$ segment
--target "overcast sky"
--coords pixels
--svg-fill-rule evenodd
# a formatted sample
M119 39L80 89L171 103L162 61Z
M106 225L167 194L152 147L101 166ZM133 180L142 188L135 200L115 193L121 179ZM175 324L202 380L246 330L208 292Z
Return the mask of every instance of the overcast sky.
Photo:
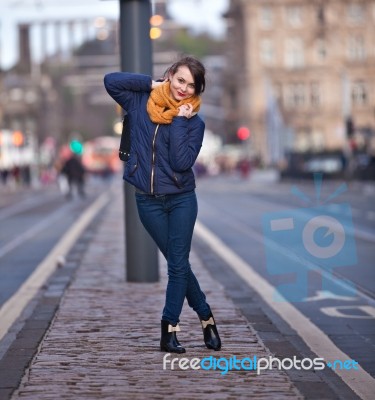
M110 18L118 18L119 12L119 1L115 0L102 1L98 0L0 0L0 64L2 68L8 68L15 63L18 57L17 23L22 22L35 21L48 19L81 18L94 18L98 16L102 16ZM225 23L220 16L228 9L229 0L168 0L168 10L172 18L196 31L208 31L217 36L223 36L225 33ZM33 53L37 53L39 49L33 49Z

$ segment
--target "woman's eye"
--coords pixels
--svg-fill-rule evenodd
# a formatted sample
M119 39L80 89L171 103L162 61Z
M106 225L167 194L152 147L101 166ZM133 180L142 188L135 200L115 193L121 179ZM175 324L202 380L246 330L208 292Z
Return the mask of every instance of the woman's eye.
M179 83L184 84L185 82L186 81L182 78L179 78L177 79ZM187 86L191 89L195 89L195 85L193 84L188 84Z

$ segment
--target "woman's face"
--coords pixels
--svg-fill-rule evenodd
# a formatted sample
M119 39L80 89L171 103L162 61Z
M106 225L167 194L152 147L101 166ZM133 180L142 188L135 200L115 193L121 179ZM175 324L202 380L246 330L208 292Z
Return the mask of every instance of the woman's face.
M171 95L174 100L179 101L184 100L191 97L195 94L195 86L193 77L188 67L186 66L180 66L175 74L169 76L170 84L170 89Z

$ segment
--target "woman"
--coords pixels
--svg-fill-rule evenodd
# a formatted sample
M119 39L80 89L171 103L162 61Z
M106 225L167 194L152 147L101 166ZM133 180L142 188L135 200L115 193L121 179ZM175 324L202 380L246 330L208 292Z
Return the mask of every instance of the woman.
M162 315L160 349L168 352L185 353L175 333L180 330L178 323L185 297L200 319L206 346L217 351L221 348L221 342L211 310L190 265L189 260L193 230L197 215L197 201L195 191L195 180L192 168L201 148L205 127L204 123L197 114L201 103L200 94L205 90L205 69L201 62L192 57L185 57L171 66L166 74L166 79L161 82L153 81L148 75L114 72L105 76L104 83L109 94L127 112L131 129L131 144L130 157L125 166L124 179L136 188L136 199L139 216L143 224L167 260L168 268L168 280L165 303Z

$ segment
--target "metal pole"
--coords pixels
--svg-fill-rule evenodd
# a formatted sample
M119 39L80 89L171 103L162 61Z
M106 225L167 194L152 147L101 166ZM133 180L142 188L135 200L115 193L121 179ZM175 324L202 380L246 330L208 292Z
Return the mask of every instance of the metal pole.
M149 35L151 11L151 5L149 0L120 0L120 41L121 67L122 71L141 73L152 76L152 49L151 40ZM132 282L153 282L158 281L159 277L158 251L156 245L146 231L139 219L137 209L134 193L134 187L124 182L125 237L126 280Z

